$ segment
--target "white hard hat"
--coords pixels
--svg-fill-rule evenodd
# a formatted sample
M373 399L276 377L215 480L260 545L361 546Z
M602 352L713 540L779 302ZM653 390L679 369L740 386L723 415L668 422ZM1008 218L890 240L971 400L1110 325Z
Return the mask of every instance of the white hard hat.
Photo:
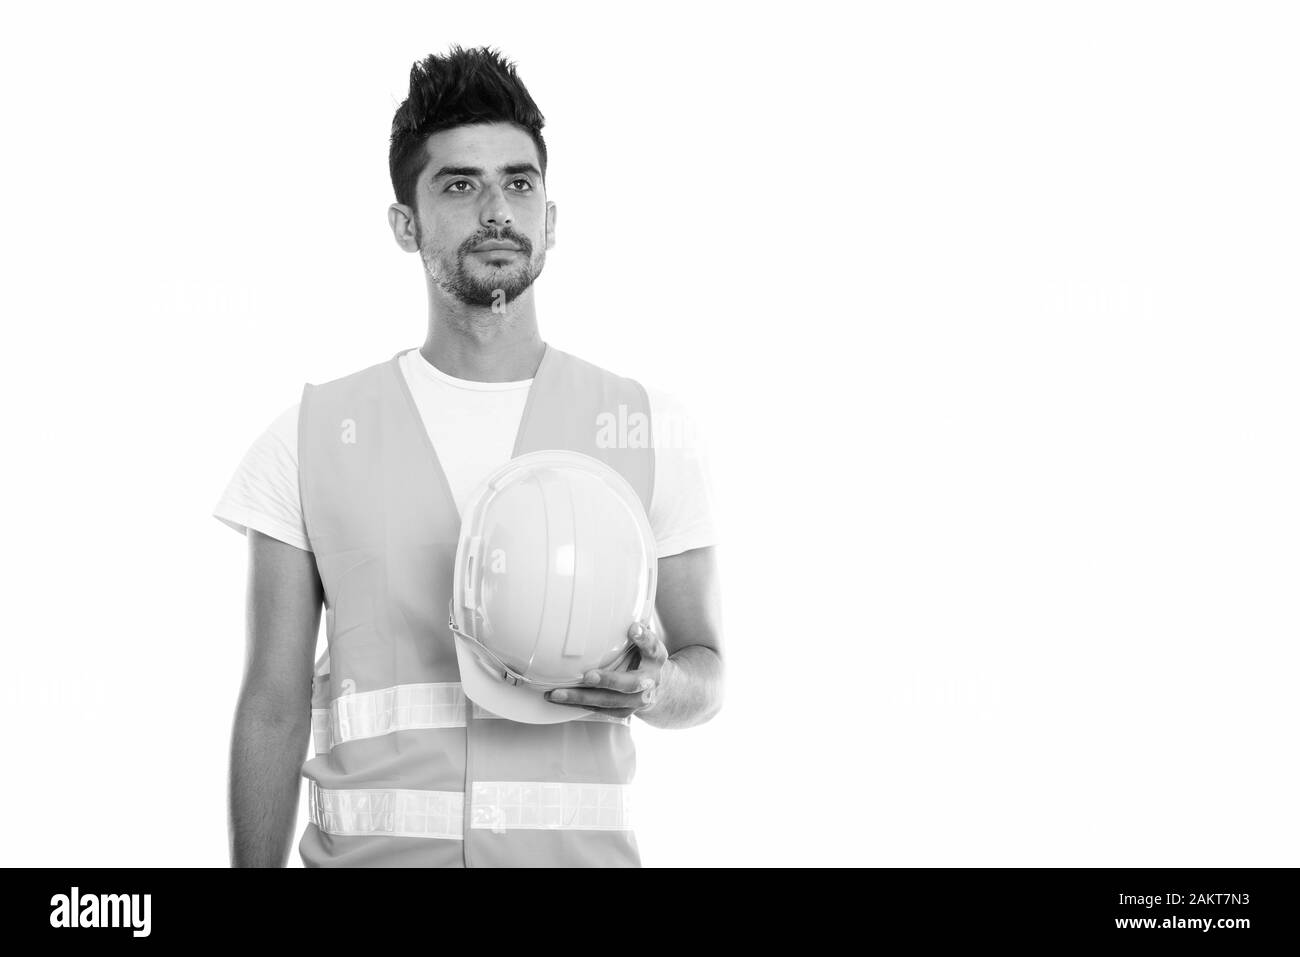
M543 697L548 689L581 686L587 670L621 667L636 649L626 633L635 621L649 626L653 614L657 575L657 551L648 518L637 494L619 473L598 460L576 452L552 450L518 456L492 474L479 489L463 515L455 565L450 620L464 693L470 700L502 718L534 724L561 723L592 713L585 709L552 703Z

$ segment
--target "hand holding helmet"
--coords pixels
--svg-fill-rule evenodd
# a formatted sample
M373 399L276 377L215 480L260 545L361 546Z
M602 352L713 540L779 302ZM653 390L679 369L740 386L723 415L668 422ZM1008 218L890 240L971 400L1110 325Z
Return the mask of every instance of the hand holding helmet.
M606 713L613 717L624 717L653 708L665 673L671 666L664 643L653 630L635 622L628 630L628 637L634 642L639 660L627 670L594 669L585 674L585 686L553 690L546 697L554 702Z

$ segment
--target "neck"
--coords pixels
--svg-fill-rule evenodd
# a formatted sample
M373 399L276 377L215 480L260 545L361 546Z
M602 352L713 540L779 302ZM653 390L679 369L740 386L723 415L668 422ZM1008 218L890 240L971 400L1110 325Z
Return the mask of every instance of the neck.
M435 286L431 290L427 339L420 350L423 357L441 371L451 376L474 381L493 382L517 381L534 377L545 348L538 332L532 288L528 288L518 300L504 304L500 312L488 307L469 306L444 294Z

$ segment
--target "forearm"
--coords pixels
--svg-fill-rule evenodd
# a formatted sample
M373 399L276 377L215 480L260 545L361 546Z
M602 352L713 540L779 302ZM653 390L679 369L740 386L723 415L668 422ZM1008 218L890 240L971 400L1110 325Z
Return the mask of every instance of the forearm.
M650 725L662 728L684 728L706 723L721 710L723 692L723 670L720 656L713 649L700 645L688 645L669 657L662 671L654 705L636 713Z
M297 813L301 768L310 734L310 721L290 721L265 715L242 702L237 711L232 738L229 792L230 853L232 867L284 867L288 861Z

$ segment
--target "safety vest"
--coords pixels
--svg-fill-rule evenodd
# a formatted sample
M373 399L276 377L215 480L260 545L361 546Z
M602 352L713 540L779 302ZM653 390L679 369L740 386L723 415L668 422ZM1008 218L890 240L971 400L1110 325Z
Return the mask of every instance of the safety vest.
M594 715L561 724L531 726L499 718L465 699L447 615L461 517L400 365L401 351L391 359L326 384L304 386L299 416L300 491L306 528L324 590L328 647L317 666L312 689L313 754L302 767L308 786L309 821L298 847L305 866L640 866L628 795L636 764L630 720ZM650 423L648 394L637 384L546 345L523 412L512 457L547 449L573 450L598 458L624 475L649 510L654 478L654 453L644 428L636 441L610 441L609 421Z

